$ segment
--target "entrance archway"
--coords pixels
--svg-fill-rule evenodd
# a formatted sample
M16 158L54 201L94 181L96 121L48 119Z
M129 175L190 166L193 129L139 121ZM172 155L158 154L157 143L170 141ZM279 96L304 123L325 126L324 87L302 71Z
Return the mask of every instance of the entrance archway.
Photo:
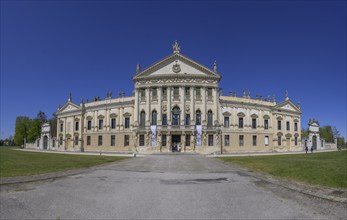
M44 134L43 141L43 149L47 150L48 144L48 137L45 135Z
M181 146L181 135L172 135L171 144L172 148L172 152L178 152L179 150L177 146Z
M317 136L315 135L313 135L312 140L312 147L313 149L317 149Z

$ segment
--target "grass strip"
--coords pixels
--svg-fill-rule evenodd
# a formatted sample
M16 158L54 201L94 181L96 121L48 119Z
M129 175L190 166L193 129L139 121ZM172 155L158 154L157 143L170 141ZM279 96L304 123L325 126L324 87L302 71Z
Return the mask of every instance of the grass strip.
M0 147L0 177L28 176L30 175L47 173L63 171L74 169L86 168L110 162L119 161L130 157L102 156L79 155L59 154L50 153L32 152L13 150L13 148L4 147Z
M332 152L302 154L282 155L260 156L232 157L221 157L220 159L227 162L234 163L252 170L259 171L290 180L298 181L316 185L341 188L347 188L347 151L338 151Z

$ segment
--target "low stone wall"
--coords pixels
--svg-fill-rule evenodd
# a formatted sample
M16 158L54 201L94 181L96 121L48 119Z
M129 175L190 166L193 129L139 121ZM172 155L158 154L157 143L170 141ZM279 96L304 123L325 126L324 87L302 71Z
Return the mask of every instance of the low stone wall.
M325 143L325 149L337 149L337 143Z

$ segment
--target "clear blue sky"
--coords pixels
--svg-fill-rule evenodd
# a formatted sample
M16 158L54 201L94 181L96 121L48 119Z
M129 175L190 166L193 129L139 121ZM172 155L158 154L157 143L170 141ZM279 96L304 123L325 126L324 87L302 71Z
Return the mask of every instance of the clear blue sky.
M302 126L307 127L308 120L313 117L319 120L321 125L334 125L346 136L346 1L206 1L202 2L164 1L132 1L128 2L116 1L1 1L1 139L14 134L15 120L17 116L24 115L34 118L41 109L49 116L56 111L59 104L63 105L67 100L70 90L76 103L86 98L90 100L95 96L105 97L107 91L112 90L115 96L121 89L129 96L133 89L132 76L135 72L137 62L144 68L172 53L172 42L179 40L183 54L202 64L212 68L214 60L217 60L219 72L223 75L220 85L225 95L230 90L236 90L240 96L243 89L250 89L252 98L257 94L264 96L276 95L278 102L284 100L285 90L288 90L290 99L295 103L300 101L302 110Z

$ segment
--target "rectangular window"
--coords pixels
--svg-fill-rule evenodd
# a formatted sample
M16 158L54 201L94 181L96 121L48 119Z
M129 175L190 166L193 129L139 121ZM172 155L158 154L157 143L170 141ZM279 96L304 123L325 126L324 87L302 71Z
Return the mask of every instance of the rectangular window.
M140 89L140 96L141 98L145 98L146 97L145 90L146 89Z
M87 130L91 130L92 125L92 121L90 120L88 120L87 125Z
M208 135L208 146L213 146L213 135Z
M104 125L103 124L103 119L100 119L99 122L99 130L102 130Z
M167 137L166 134L163 134L162 137L162 146L166 146L167 141Z
M145 144L145 139L144 135L140 135L139 138L139 146L144 146Z
M244 146L244 135L239 135L239 146Z
M78 136L75 136L74 141L74 145L77 146L78 146L78 141L79 143Z
M226 146L230 146L230 135L225 135L224 138L224 145Z
M281 136L278 136L277 142L278 140L278 146L281 146L281 141L282 143Z
M290 131L290 122L288 121L286 121L286 127L287 131Z
M157 97L157 88L152 88L152 97Z
M185 121L185 125L190 125L190 114L186 114Z
M281 120L278 120L278 130L281 130Z
M163 87L162 89L162 93L163 97L166 97L167 95L167 87Z
M267 131L268 127L268 119L265 119L264 122L264 129L266 129Z
M124 135L124 146L129 146L129 135Z
M174 90L173 95L175 96L173 97L178 97L179 95L179 87L175 87L173 88Z
M75 123L75 131L78 131L79 129L79 122L77 120Z
M294 124L294 131L298 131L298 125L296 121Z
M208 97L212 97L212 88L208 88L207 91Z
M225 128L229 128L229 117L224 117L224 126Z
M196 96L201 96L201 88L200 87L196 87Z
M116 143L115 139L115 135L111 135L111 146L115 146L115 141Z
M252 120L252 129L256 129L256 125L257 127L256 123L256 119L254 117Z
M87 136L87 145L89 146L91 141L91 137L89 136Z
M239 128L243 128L243 118L241 117L239 117Z
M98 146L101 146L103 141L102 138L102 136L100 134L98 137Z
M268 146L269 144L269 136L265 136L265 146Z
M257 146L257 137L258 136L254 135L252 137L253 142L252 140L253 146Z
M63 123L60 123L60 132L63 132Z
M112 118L111 121L111 129L115 129L116 127L116 118Z
M296 147L298 143L298 139L295 135L295 145Z
M131 118L127 117L125 119L125 128L130 128L130 119Z
M190 134L186 134L185 138L186 144L186 146L190 146L190 136L191 138Z
M185 87L185 96L188 97L190 96L190 87Z
M167 114L163 114L162 117L162 125L165 126L167 125Z

